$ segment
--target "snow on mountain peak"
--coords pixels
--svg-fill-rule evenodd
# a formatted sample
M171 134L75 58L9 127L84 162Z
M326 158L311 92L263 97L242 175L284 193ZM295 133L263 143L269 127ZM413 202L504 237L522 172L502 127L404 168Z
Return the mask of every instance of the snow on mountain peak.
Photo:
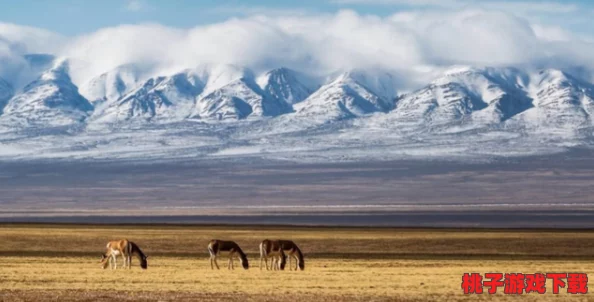
M53 63L53 67L47 70L42 73L39 80L44 81L64 81L71 82L69 74L69 68L68 61L64 59L60 59Z
M55 63L53 67L41 74L37 80L31 83L24 88L22 93L15 96L8 103L1 118L5 120L8 119L13 123L20 126L33 126L37 125L60 126L67 125L84 121L93 109L93 106L83 97L78 93L78 89L72 82L68 73L68 63L65 59Z
M28 133L53 133L55 125L72 133L69 142L42 141L51 150L74 148L96 131L104 137L107 145L121 139L128 149L140 137L156 151L159 146L168 145L160 152L194 152L186 150L214 150L228 144L266 144L266 150L300 148L304 150L339 150L356 146L367 152L382 144L390 147L399 146L442 147L453 142L463 150L472 142L489 142L489 148L514 139L522 144L535 134L535 141L552 135L569 144L588 143L594 128L594 85L577 77L573 73L552 69L536 71L529 69L489 67L455 67L443 72L423 87L396 98L397 77L378 69L365 70L357 69L329 75L326 81L285 68L277 68L255 77L251 70L236 65L205 65L165 74L152 75L136 70L134 66L122 66L88 81L80 91L94 100L95 108L81 95L69 76L68 61L42 56L32 60L47 67L21 91L0 78L0 107L7 103L0 117L0 144L4 132L27 127L37 130ZM113 133L119 131L153 131L150 136ZM134 152L143 152L139 146ZM194 135L200 139L189 139Z
M197 99L196 106L191 116L195 118L200 118L220 120L232 120L243 119L249 116L257 117L272 116L277 116L291 111L291 107L287 103L272 96L258 86L253 77L243 77L207 93L203 92Z
M132 89L134 89L139 82L140 72L135 66L129 64L120 66L112 70L102 74L92 79L80 87L80 93L93 103L97 103L108 102L116 100Z
M170 122L182 120L190 115L195 99L203 89L204 85L192 75L187 72L183 72L167 77L157 77L146 80L141 86L126 94L116 101L108 103L105 109L94 116L92 120L103 123L113 123L126 121L134 119L147 120L153 119Z
M434 125L444 125L463 122L466 120L475 127L481 127L496 124L515 115L531 106L531 101L519 83L523 82L524 74L505 69L461 67L457 67L444 72L443 76L433 81L428 85L414 92L401 97L397 102L395 110L389 114L396 120L421 126Z
M480 72L481 70L472 66L454 66L449 68L444 72L444 76L453 76L466 73L473 73Z
M206 65L196 68L194 72L200 75L201 80L205 85L203 95L209 94L214 91L221 88L230 83L244 78L249 79L253 79L254 75L252 71L246 68L230 64L216 64L214 65Z
M373 70L353 69L342 73L333 81L338 81L347 82L354 81L359 85L363 86L374 94L386 100L393 100L397 95L396 87L398 83L393 75L388 72L381 70Z
M355 117L365 115L376 112L386 112L393 108L393 102L383 97L376 94L365 85L359 82L366 79L358 74L352 73L343 73L333 81L323 86L311 95L304 101L295 106L297 116L314 117L318 119L329 121Z
M535 129L555 129L555 131L567 131L571 132L578 131L586 127L590 127L594 125L594 120L592 116L594 113L594 85L578 79L560 70L550 69L546 69L532 74L530 84L528 88L529 94L533 101L533 107L523 112L508 123L514 127L523 127Z
M272 70L257 78L256 81L259 87L271 96L283 101L290 105L298 103L304 100L319 87L312 79L308 79L306 76L296 72L287 68L282 67L277 69Z
M541 70L533 76L535 80L534 81L536 85L560 85L563 83L570 83L579 81L566 73L560 70L556 69L545 69Z

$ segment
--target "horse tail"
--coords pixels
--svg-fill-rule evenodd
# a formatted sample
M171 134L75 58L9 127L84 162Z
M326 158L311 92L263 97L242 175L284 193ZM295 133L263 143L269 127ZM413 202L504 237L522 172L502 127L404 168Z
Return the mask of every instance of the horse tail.
M207 248L209 253L211 257L214 257L216 254L216 249L215 245L218 243L214 240L211 240L209 243Z
M259 246L260 254L260 258L264 258L267 257L267 246L269 242L270 241L266 239L262 241Z

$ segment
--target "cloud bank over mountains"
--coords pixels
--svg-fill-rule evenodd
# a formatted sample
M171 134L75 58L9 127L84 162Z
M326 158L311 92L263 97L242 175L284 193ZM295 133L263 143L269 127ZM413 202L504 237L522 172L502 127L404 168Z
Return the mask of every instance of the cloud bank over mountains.
M594 146L594 40L559 26L543 24L499 10L465 9L456 11L404 11L385 17L362 15L347 9L334 14L257 15L186 29L154 24L123 25L105 28L83 35L68 37L37 28L0 23L0 159L55 158L153 159L261 156L269 158L312 161L363 160L440 157L475 158L542 154Z
M594 69L594 43L586 37L575 35L557 26L534 24L525 19L505 12L480 9L468 9L454 12L420 11L405 11L383 18L371 15L362 15L348 9L332 14L299 15L294 17L257 16L231 19L225 22L185 29L176 28L155 24L124 25L105 28L80 36L68 37L36 28L0 23L0 76L18 88L27 76L26 66L23 62L23 55L30 53L47 53L70 60L70 74L75 84L79 86L97 76L122 65L132 64L146 71L146 78L159 74L172 74L181 70L205 64L231 64L248 67L258 72L282 66L311 74L323 74L357 68L380 68L406 79L398 90L413 90L453 65L492 66L516 66L542 68L581 68L587 80L592 80L590 70Z

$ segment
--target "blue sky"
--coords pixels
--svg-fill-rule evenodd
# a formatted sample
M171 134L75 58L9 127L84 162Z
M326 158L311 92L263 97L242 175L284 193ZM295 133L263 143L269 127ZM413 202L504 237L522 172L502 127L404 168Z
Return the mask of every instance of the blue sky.
M563 1L501 0L480 1L476 0L308 0L293 1L271 0L86 0L0 0L0 22L5 22L42 28L65 35L76 35L91 32L101 28L123 24L154 23L183 28L219 22L229 18L257 14L313 14L334 13L342 9L351 9L361 14L369 14L384 16L403 10L450 10L473 7L501 10L514 13L535 22L560 26L574 32L587 34L594 31L594 1L584 0Z

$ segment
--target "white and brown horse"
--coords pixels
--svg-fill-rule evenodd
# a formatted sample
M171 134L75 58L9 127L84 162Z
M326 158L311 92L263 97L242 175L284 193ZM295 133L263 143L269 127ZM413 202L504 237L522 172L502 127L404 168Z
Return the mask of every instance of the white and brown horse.
M269 270L268 263L268 258L272 258L271 265L271 269L276 270L284 270L286 263L286 259L287 257L283 250L279 241L277 240L270 240L266 239L261 242L259 247L260 253L260 270L262 270L262 262L264 261L266 265L266 269Z
M117 256L121 256L123 260L123 267L131 269L131 263L132 255L136 255L140 261L140 265L142 269L146 269L148 265L147 260L148 256L145 255L135 243L131 242L126 239L121 240L117 240L108 242L106 246L106 253L102 255L101 262L104 269L110 264L112 269L117 269Z
M291 259L294 258L296 262L295 270L300 269L300 270L304 270L304 259L303 254L299 248L293 241L287 240L278 240L278 243L281 245L282 249L287 255L289 259L289 269L292 270Z
M218 240L214 239L209 242L208 246L208 250L210 255L210 259L211 269L214 269L213 262L217 269L220 269L217 262L217 257L221 255L222 252L228 253L229 259L228 269L234 269L233 260L234 257L238 256L242 265L244 269L249 269L249 263L246 255L236 242L232 241L228 241Z

